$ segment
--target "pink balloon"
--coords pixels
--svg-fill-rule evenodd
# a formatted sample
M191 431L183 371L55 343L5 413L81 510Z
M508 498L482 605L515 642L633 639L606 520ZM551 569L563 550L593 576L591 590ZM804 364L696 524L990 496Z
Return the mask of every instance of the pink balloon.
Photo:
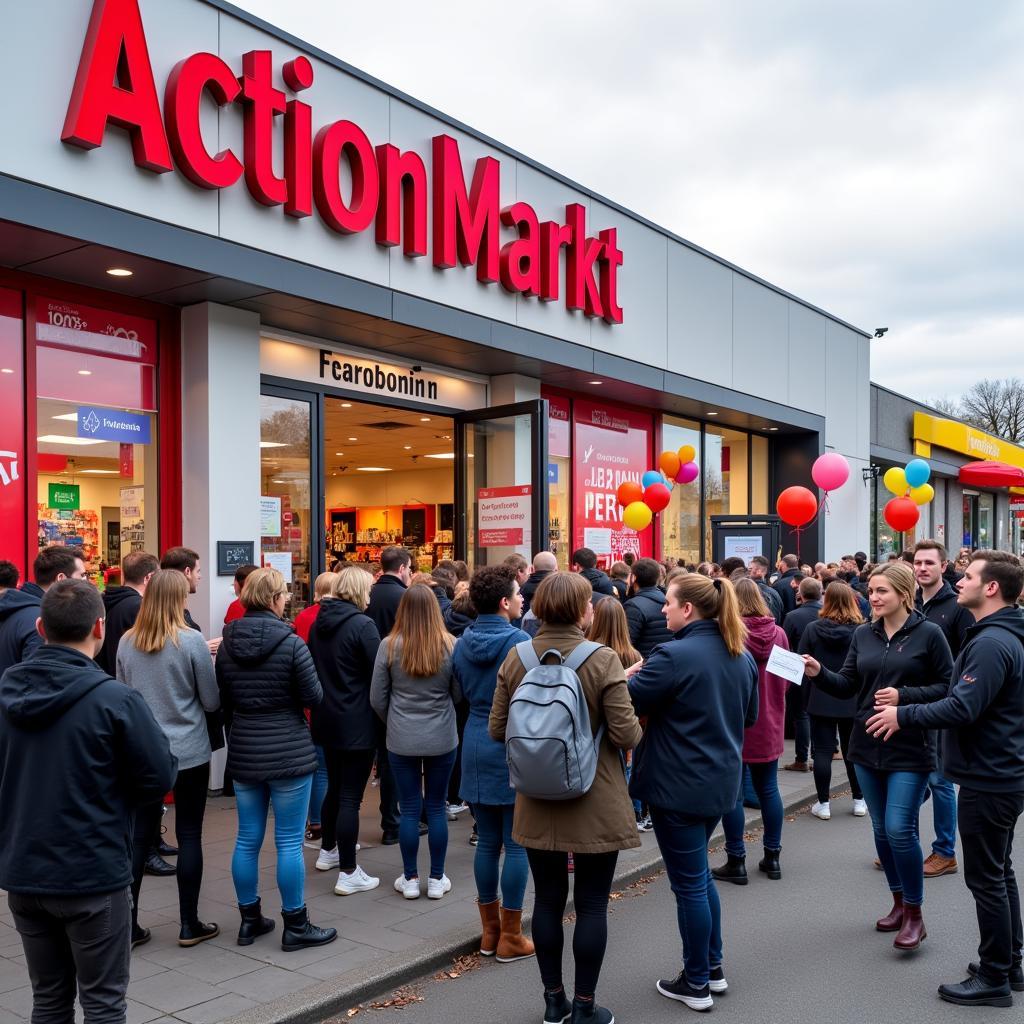
M676 477L676 481L681 484L687 484L696 479L699 474L699 469L696 463L690 462L682 465L678 474Z
M820 456L813 464L811 474L815 484L824 491L831 491L839 488L848 480L850 472L849 464L843 456L834 452L829 452Z

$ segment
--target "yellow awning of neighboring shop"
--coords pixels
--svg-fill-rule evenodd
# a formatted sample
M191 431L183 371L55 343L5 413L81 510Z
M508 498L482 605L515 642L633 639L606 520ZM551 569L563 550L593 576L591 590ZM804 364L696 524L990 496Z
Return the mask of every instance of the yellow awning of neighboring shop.
M966 424L920 412L914 412L913 441L915 455L925 458L931 457L932 446L960 453L976 460L997 461L1024 468L1024 448ZM1024 488L1010 488L1011 493L1024 494Z

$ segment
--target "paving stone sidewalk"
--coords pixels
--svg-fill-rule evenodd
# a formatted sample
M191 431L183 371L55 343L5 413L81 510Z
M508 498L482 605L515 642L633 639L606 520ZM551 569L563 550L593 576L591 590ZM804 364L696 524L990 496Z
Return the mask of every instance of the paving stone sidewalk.
M250 1022L317 1020L316 1006L347 991L365 992L368 979L394 971L396 964L431 970L431 956L442 955L461 939L468 942L478 921L472 867L474 848L467 843L473 825L467 813L451 823L447 868L454 890L442 899L407 901L392 889L401 868L399 848L379 846L376 789L369 786L362 810L359 864L382 881L377 890L344 898L333 894L336 872L315 871L316 851L306 850L306 900L313 923L338 927L339 939L324 947L286 954L280 947L280 903L276 885L271 821L261 858L260 884L265 914L277 920L276 932L244 948L236 945L238 916L229 868L237 825L233 798L210 798L204 832L205 867L200 916L221 926L220 936L191 950L178 947L177 891L173 878L145 877L140 904L140 923L152 929L153 939L133 953L127 1024L216 1024L238 1016ZM31 1015L31 990L19 939L3 896L0 900L0 1024L23 1024ZM780 771L780 785L786 805L814 798L811 775ZM620 855L619 874L623 876L649 866L658 854L653 834L646 834L641 849ZM833 762L833 785L846 782L843 763ZM425 836L420 853L421 875L427 875ZM836 802L835 813L848 813L849 797ZM173 809L165 817L169 839L173 841ZM782 763L792 760L791 742Z

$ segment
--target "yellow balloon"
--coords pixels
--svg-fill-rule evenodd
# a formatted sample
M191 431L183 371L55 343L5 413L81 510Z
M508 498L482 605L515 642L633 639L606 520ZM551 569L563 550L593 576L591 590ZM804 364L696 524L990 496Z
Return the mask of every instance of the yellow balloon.
M651 524L653 517L652 510L642 501L637 501L627 505L623 513L623 522L628 528L639 531L643 530Z
M905 495L909 488L906 478L904 470L897 467L892 467L885 472L883 479L884 486L893 494L901 497Z
M678 449L678 456L682 464L686 464L695 461L696 451L695 446L689 445L684 445Z
M930 484L926 483L910 490L910 499L917 505L924 505L932 501L935 496L934 488Z

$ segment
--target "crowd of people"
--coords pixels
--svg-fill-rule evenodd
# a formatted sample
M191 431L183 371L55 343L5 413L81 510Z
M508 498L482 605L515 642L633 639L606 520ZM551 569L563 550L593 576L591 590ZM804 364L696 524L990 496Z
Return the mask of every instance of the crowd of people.
M288 622L286 581L274 568L241 567L220 638L206 639L187 608L202 579L199 554L187 548L125 556L120 583L98 593L73 547L44 547L21 588L13 565L0 564L0 877L23 943L38 1019L69 1014L77 987L87 1021L124 1019L130 950L152 937L137 915L146 872L176 875L182 947L195 947L221 931L201 916L204 820L213 751L226 745L225 790L234 792L238 822L231 870L239 911L237 943L248 946L277 928L262 912L258 862L272 808L284 951L330 943L338 933L309 921L303 844L317 849L316 870L337 872L334 893L351 898L381 885L359 863L359 811L372 773L377 772L382 843L399 845L403 869L392 885L402 899L443 899L453 888L446 871L449 819L471 814L481 954L505 963L536 956L543 986L546 1024L613 1024L614 1014L595 1000L607 939L607 909L619 851L639 847L641 833L653 829L677 904L683 967L656 985L662 995L704 1012L727 987L717 881L747 885L744 803L760 807L764 828L760 874L781 880L784 815L777 771L814 771L815 819L832 818L832 759L846 760L854 816L868 816L893 906L874 925L906 953L925 941L924 878L958 872L954 839L959 815L965 881L976 901L981 943L963 981L940 986L941 998L964 1005L1008 1006L1024 985L1020 907L1011 859L1013 833L1024 804L1024 571L1019 558L999 551L968 551L952 566L941 543L926 539L894 559L870 566L861 553L809 567L794 555L688 566L632 557L603 571L593 550L578 549L564 572L549 551L476 568L444 561L430 573L414 573L408 550L389 546L377 566L336 564L314 582L312 603ZM571 882L575 906L572 995L563 981L564 914ZM768 669L774 649L800 653L805 675L796 685ZM921 851L918 816L930 798L937 839L927 859ZM164 796L174 792L176 849L160 837ZM722 822L726 862L711 868L707 843ZM530 937L521 928L529 876L536 890ZM780 767L788 721L796 737L795 761Z

